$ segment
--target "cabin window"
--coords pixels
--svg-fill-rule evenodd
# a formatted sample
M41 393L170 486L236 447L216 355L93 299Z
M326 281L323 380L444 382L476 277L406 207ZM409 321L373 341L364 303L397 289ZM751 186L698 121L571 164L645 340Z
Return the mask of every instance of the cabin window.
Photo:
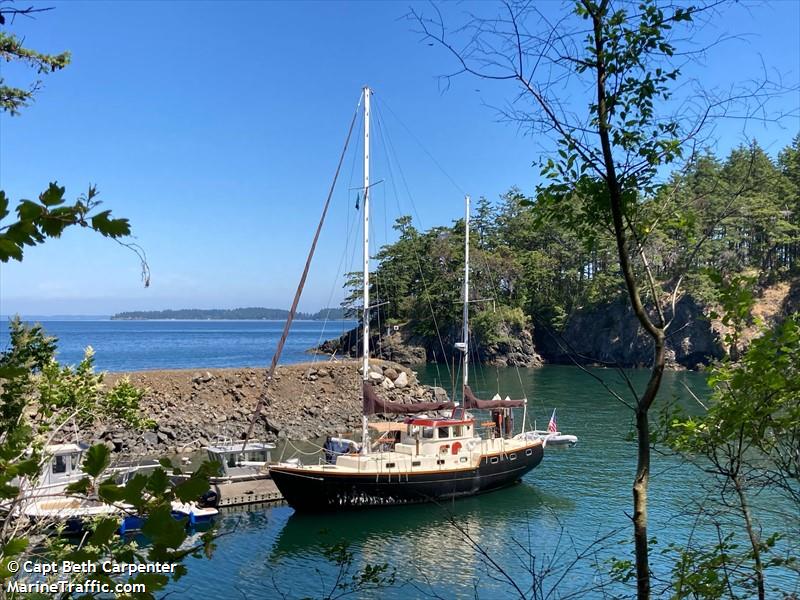
M422 437L426 439L433 439L433 428L431 427L424 427L423 430L423 435Z
M449 427L439 427L438 430L438 438L441 439L447 439L449 436Z
M491 464L497 464L499 461L498 457L492 457L490 460Z
M516 453L513 453L509 455L509 459L513 461L514 459L515 461L517 457Z
M52 469L52 473L65 473L67 468L66 457L62 455L59 455L54 457Z
M388 468L393 468L395 467L395 463L393 462L387 462L389 463L385 463L385 467Z
M460 462L464 463L468 461L468 459L469 458L461 456L463 457L460 457Z
M79 467L81 459L81 455L71 455L70 458L70 470L75 471L79 469Z
M463 426L455 426L453 429L453 436L455 437L459 437L463 436Z
M437 465L441 465L445 464L445 460L441 459L437 459Z
M526 456L531 456L532 452L532 450L531 449L527 449L526 452Z
M228 457L227 462L227 466L230 467L236 467L236 458L235 454L229 454Z
M416 466L420 466L421 465L421 461L412 461L412 467Z

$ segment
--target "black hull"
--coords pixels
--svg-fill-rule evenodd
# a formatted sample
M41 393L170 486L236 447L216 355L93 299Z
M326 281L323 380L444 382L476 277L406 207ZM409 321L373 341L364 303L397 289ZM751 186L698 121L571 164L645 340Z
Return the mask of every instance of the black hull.
M505 487L517 482L528 472L537 466L543 458L543 448L540 442L512 453L483 457L478 468L430 471L416 473L366 474L345 474L330 472L313 471L288 467L274 467L270 469L271 477L286 500L295 510L308 512L347 509L438 501L475 495Z

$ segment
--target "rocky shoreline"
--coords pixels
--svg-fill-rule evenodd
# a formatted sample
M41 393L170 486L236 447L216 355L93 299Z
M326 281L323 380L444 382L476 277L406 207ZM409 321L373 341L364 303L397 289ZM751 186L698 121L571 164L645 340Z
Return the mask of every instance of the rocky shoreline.
M155 421L155 428L145 431L136 431L110 423L100 423L82 434L84 441L104 442L116 452L125 454L192 453L215 441L241 439L248 426L258 400L265 390L266 369L250 368L229 368L208 370L161 370L108 374L104 383L110 385L127 376L133 384L146 390L140 406L143 415ZM332 435L346 435L361 429L361 361L335 360L282 366L277 369L275 378L268 391L268 401L257 423L254 436L261 440L273 441L282 439L307 440ZM419 385L415 372L396 363L372 359L370 363L369 382L378 387L381 398L396 402L432 401L446 396L445 389Z

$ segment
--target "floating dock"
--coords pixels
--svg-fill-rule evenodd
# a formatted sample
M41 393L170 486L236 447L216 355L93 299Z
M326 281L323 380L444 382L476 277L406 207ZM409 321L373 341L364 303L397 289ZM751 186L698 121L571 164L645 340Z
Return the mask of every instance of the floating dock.
M271 478L260 478L241 481L223 482L212 484L211 488L219 495L219 507L226 507L249 504L282 501L284 498Z

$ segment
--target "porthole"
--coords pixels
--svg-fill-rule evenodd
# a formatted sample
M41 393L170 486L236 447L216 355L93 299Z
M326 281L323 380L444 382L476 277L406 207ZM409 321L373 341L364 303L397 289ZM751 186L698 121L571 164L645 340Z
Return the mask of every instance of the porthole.
M530 456L532 455L532 451L531 449L527 449L526 452L526 456Z
M419 466L421 465L421 461L412 461L412 467Z
M390 462L385 464L386 468L393 468L395 467L395 463L394 462Z
M468 461L468 458L466 457L460 457L460 462L464 463Z
M496 464L499 462L499 458L497 457L492 457L490 460L491 464Z
M513 461L514 459L515 461L517 457L516 453L513 453L509 455L509 459Z

